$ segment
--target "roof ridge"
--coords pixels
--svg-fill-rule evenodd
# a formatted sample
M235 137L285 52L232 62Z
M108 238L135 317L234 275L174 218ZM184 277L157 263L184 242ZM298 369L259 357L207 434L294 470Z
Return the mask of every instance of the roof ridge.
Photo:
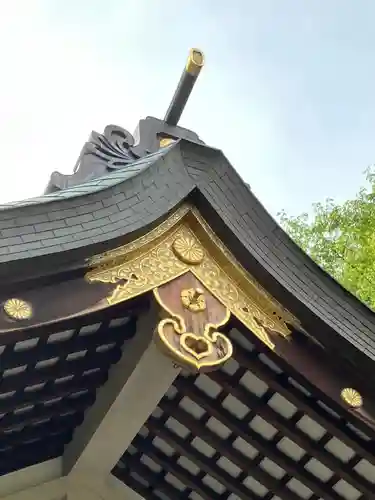
M119 169L113 170L99 177L85 181L79 184L39 196L29 198L22 200L8 202L0 205L0 213L11 209L53 202L68 198L77 197L100 191L129 179L133 177L150 166L155 161L165 155L172 148L176 145L176 142L163 148L156 152L148 154L130 163Z

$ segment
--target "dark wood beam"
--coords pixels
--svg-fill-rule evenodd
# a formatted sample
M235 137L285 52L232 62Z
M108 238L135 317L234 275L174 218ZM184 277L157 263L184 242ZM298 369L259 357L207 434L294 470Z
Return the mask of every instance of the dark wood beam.
M32 443L18 446L2 452L0 456L0 475L8 474L10 472L21 469L28 466L46 461L47 460L61 456L65 445L71 440L73 431L69 429L67 432L54 438L49 437L48 439L42 440L37 443Z
M0 331L1 345L6 345L35 338L46 338L52 334L63 331L74 330L90 325L100 323L106 326L111 319L126 317L134 318L148 310L149 306L149 297L145 295L132 300L99 310L91 311L83 314L65 318L60 317L51 322L30 325L11 323L7 330Z
M12 329L15 335L17 330L55 321L92 312L98 309L99 304L101 304L101 308L109 306L104 299L116 285L110 284L98 283L94 286L91 285L82 277L28 290L20 290L14 295L8 296L9 292L2 293L0 297L0 303L4 303L8 299L14 297L21 299L32 305L33 313L31 317L20 322L11 321L2 308L0 308L0 335Z
M184 495L177 489L165 481L161 481L158 473L153 472L147 467L137 460L135 460L131 455L127 455L126 465L127 465L126 469L116 467L113 472L115 476L125 484L129 486L142 496L146 500L160 500L160 497L154 494L153 491L157 490L164 494L171 499L184 499ZM131 471L135 472L147 482L152 487L148 487L139 483L130 473Z
M146 425L148 429L154 436L158 436L175 449L178 454L188 458L203 471L211 476L224 486L228 491L234 493L240 500L258 500L259 497L234 478L223 469L219 468L213 459L207 457L194 448L194 447L163 426L159 426L156 419L150 418ZM200 437L210 444L211 444L207 437L207 433L201 434L195 432L195 424L189 427L195 435ZM246 469L252 476L255 469L250 466ZM216 449L224 456L231 456L230 451L224 455L220 447ZM290 500L300 500L296 498L290 497ZM240 467L236 461L233 461L234 464Z
M220 495L216 494L213 490L204 484L200 479L189 472L181 466L174 460L169 457L154 447L150 449L147 443L147 438L143 438L138 435L134 442L134 447L145 453L150 458L160 465L163 469L171 474L181 481L185 486L190 488L201 496L205 500L222 500ZM245 500L259 500L257 499L252 499L249 497Z
M83 419L83 415L73 414L75 415L67 417L63 420L57 421L50 421L43 426L29 427L17 432L12 432L8 434L3 434L0 438L0 449L19 446L25 443L35 441L35 446L41 440L50 438L51 437L55 437L68 432L72 430L81 423Z
M94 349L102 345L114 343L118 343L122 344L125 340L131 338L133 332L131 328L129 331L125 328L115 328L111 329L105 328L101 328L93 334L80 336L76 335L69 339L55 342L37 344L35 347L25 350L14 351L12 347L8 346L2 354L1 369L3 371L21 366L30 364L34 365L41 361L56 358L65 358L70 354L76 352L84 351L88 349Z
M26 412L20 413L9 413L5 415L0 420L0 431L3 432L12 428L22 425L26 426L31 425L35 425L39 421L43 419L50 419L59 417L66 412L78 413L83 412L90 406L92 405L95 399L95 394L91 393L85 393L71 400L68 399L57 402L48 406L38 405Z
M345 464L326 451L321 441L313 441L299 429L295 426L293 422L283 417L274 410L268 404L262 404L262 400L241 386L233 383L230 377L222 372L210 373L210 377L222 387L226 394L230 394L235 397L246 406L252 409L256 409L256 413L276 428L280 433L293 441L306 451L309 457L313 457L325 465L342 479L350 483L361 492L365 495L372 495L373 485L360 475L347 464ZM208 403L218 412L226 415L225 421L232 421L234 417L228 414L225 409L217 408L216 401ZM293 469L288 469L289 473L299 478ZM295 465L304 473L308 472L297 464ZM328 433L325 440L329 440L332 436ZM246 433L250 435L251 431L247 426ZM273 458L280 465L279 459ZM241 422L240 421L239 425L242 430ZM202 398L201 393L198 397Z
M318 395L320 399L335 411L345 415L345 419L352 423L373 439L375 439L375 406L373 402L372 389L370 392L357 373L353 373L338 353L333 354L326 351L306 339L296 332L292 342L276 337L275 342L276 347L274 353L265 353L285 370L289 372L296 380L312 392ZM347 387L353 387L361 392L363 399L363 406L356 410L351 410L340 397L341 391ZM331 362L334 357L335 362Z
M245 424L216 403L203 395L199 389L186 383L185 380L178 380L179 389L200 406L230 429L234 434L239 436L255 448L264 456L268 457L284 469L289 476L297 478L302 483L309 487L312 491L317 492L326 500L340 500L339 496L333 492L326 489L324 484L305 469L284 454ZM250 460L243 457L231 447L193 419L180 408L175 408L171 413L175 418L209 443L213 448L218 450L243 470L247 470L266 487L285 500L292 500L294 494L278 481L257 467L253 467ZM161 402L161 407L167 411L173 410L167 402ZM262 471L262 478L256 477Z
M105 383L108 377L108 373L104 372L104 373L99 372L86 376L78 377L59 385L59 386L46 384L46 387L34 392L16 392L15 395L0 401L0 413L6 413L11 412L28 404L34 404L34 405L47 402L49 400L66 397L76 392L87 391L92 392Z
M82 358L71 360L67 360L62 363L55 365L43 367L39 369L30 371L26 370L23 372L6 377L0 378L0 387L1 393L22 390L28 386L32 386L55 381L57 379L61 379L72 375L77 376L82 376L84 372L91 370L98 369L102 371L108 371L111 365L119 360L121 355L121 349L117 345L107 351L88 353Z
M258 359L254 359L249 360L247 354L240 346L236 345L236 359L241 365L264 381L267 385L290 401L298 408L302 410L314 420L321 424L327 431L350 447L357 453L364 457L371 463L375 465L375 456L373 452L369 447L368 443L361 439L352 431L348 427L343 428L341 422L325 412L310 398L301 392L288 382L284 374L279 375L274 372Z

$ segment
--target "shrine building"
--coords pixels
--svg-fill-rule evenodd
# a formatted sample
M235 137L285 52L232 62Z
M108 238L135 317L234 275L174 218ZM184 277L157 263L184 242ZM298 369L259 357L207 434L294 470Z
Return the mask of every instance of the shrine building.
M84 145L71 176L54 172L41 196L0 206L0 500L375 500L375 314L328 275L293 242L252 193L251 186L245 183L221 151L203 142L195 132L179 126L179 119L205 61L201 50L192 49L165 119L144 118L133 135L118 126L108 125L102 133L93 132Z

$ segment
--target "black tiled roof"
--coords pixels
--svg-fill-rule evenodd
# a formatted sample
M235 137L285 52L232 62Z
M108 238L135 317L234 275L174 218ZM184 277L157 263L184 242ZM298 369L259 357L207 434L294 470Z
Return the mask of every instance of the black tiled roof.
M375 315L320 268L302 251L291 240L266 211L220 151L201 145L181 141L162 152L134 176L121 181L116 176L126 175L121 171L115 173L116 182L96 192L88 192L84 195L65 196L63 190L59 194L63 199L30 206L14 207L0 214L0 225L2 233L0 252L0 275L10 280L17 274L19 281L31 269L37 269L43 257L43 272L53 269L63 260L76 259L83 267L85 258L128 241L157 223L184 200L192 200L217 233L247 270L278 300L300 319L306 331L330 350L348 358L368 380L375 379L373 365L375 358ZM11 228L9 220L19 235L3 233ZM110 179L111 175L92 181L99 184Z

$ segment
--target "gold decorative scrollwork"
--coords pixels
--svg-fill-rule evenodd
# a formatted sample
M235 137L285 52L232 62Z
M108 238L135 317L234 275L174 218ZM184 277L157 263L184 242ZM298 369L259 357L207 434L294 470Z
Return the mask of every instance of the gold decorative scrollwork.
M104 266L108 265L112 267L117 262L117 258L121 262L125 256L130 255L134 252L138 252L142 248L146 248L150 244L154 244L159 238L164 236L172 228L184 218L192 208L188 205L183 205L177 210L167 219L158 226L149 232L133 241L121 246L90 258L87 262L89 266Z
M156 300L169 317L162 319L159 323L157 329L157 339L169 356L177 363L189 369L194 371L215 369L222 364L232 356L233 350L231 342L224 334L219 332L218 328L226 324L230 316L230 311L224 306L210 293L194 286L188 289L182 288L188 284L196 285L198 280L190 272L158 288L153 291ZM186 303L179 304L175 299L179 289L181 297L187 297ZM186 308L192 303L197 304L200 302L200 307ZM207 300L203 304L198 298L204 298L207 294Z
M233 352L233 348L231 343L227 337L214 329L214 325L207 325L203 335L197 335L191 332L187 332L185 324L180 320L168 318L161 321L158 326L158 333L163 342L169 347L169 341L166 327L171 326L176 334L180 336L179 349L174 349L173 351L176 357L184 364L192 365L198 370L207 367L212 368L217 365L222 364L232 356ZM214 349L219 353L216 359L213 355Z
M109 305L115 304L152 290L190 271L205 287L215 297L255 335L270 348L275 348L270 331L287 338L290 334L289 324L300 328L299 322L257 283L255 279L246 272L224 245L216 236L195 208L183 206L166 221L146 235L124 246L94 258L90 264L94 266L86 275L86 279L92 283L96 282L113 283L118 285L107 299Z

